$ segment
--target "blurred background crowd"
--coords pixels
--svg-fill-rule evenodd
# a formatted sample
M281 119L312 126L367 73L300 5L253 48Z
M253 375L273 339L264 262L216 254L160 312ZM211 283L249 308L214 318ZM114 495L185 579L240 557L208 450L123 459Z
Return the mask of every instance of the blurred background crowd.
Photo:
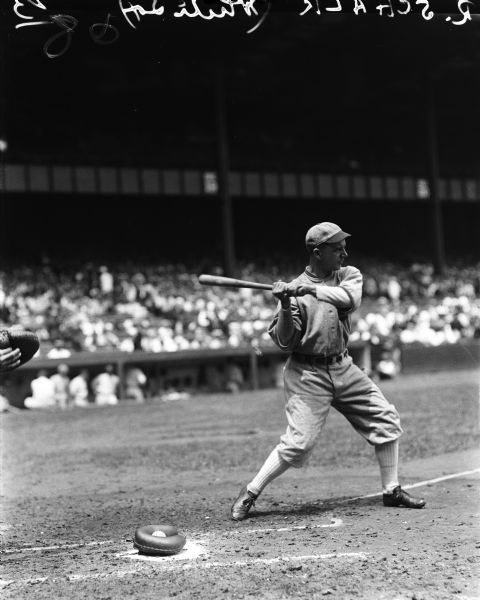
M256 290L204 287L197 282L201 271L221 274L221 269L208 265L193 269L180 264L147 265L129 264L58 266L45 259L41 266L12 268L0 273L0 325L7 327L18 326L38 332L41 342L41 356L49 358L66 358L77 352L125 351L174 352L179 350L246 346L271 343L266 331L277 306L270 293ZM362 306L354 315L352 341L362 340L377 345L397 343L408 344L438 345L480 336L480 265L451 265L438 277L430 264L417 263L407 266L391 263L356 262L364 274L364 293ZM240 278L266 282L292 279L303 269L303 265L273 264L244 264L238 274Z

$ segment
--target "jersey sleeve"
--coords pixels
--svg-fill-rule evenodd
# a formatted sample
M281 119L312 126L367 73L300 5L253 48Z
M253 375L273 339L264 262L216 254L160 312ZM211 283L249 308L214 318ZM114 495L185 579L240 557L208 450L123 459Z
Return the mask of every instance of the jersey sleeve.
M354 311L360 306L361 301L363 280L361 272L354 267L346 267L341 273L338 285L332 286L318 285L316 289L316 295L317 299L333 304L344 315Z
M343 315L353 312L360 307L362 297L363 277L360 271L356 268L351 266L346 268L339 286L342 289L348 294L351 303L349 307L340 309Z
M341 309L349 309L352 303L351 298L347 291L340 286L334 286L316 285L316 295L317 299L326 302L328 302Z
M281 328L282 310L283 312L280 302L277 311L267 331L275 344L281 349L285 351L293 351L300 340L302 336L302 324L300 310L296 301L292 297L291 304L291 311L293 323L293 330L287 340L282 334Z

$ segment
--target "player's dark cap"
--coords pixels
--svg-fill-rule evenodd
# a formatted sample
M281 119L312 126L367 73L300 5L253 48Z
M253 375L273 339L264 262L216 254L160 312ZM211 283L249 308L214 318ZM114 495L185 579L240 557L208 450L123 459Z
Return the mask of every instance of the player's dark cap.
M341 241L350 236L351 235L345 232L336 224L329 222L323 222L315 225L309 229L306 235L306 245L309 250L318 246L324 243L336 243Z

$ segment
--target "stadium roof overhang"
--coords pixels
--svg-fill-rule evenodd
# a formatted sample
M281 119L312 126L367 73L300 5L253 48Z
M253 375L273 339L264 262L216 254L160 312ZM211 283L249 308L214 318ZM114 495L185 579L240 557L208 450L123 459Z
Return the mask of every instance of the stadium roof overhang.
M450 21L459 19L456 0L442 5L451 11L453 18L438 14L429 22L419 14L420 6L408 16L378 17L373 4L365 2L370 14L355 16L345 0L343 12L329 13L322 7L336 3L319 0L323 13L317 16L313 10L300 17L308 3L303 0L275 2L269 9L267 2L256 1L258 15L248 15L237 5L235 18L207 19L172 16L181 2L165 3L140 0L137 4L118 0L42 0L48 10L35 9L35 19L58 17L54 24L16 27L28 23L11 10L2 12L8 58L4 75L3 114L12 157L55 154L55 149L96 158L96 147L103 160L110 155L126 163L129 156L146 163L165 144L173 161L187 148L185 159L188 164L188 150L214 143L214 82L219 64L224 66L233 160L248 167L252 144L268 164L271 160L271 149L299 157L298 146L306 150L301 160L328 161L331 156L362 154L362 141L368 136L387 152L415 153L423 132L426 83L434 78L437 107L453 155L478 164L478 147L463 132L472 133L474 107L480 105L480 25L477 20L456 26ZM164 15L154 14L152 7L165 4ZM141 5L147 15L125 9ZM195 153L193 161L202 161L208 153ZM220 2L207 2L203 4L217 10Z

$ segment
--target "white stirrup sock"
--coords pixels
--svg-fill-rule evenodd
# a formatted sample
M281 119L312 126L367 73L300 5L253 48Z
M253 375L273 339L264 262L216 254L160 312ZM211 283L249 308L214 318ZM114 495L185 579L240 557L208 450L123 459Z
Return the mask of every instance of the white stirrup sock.
M392 493L393 489L399 485L398 480L398 466L399 442L398 439L394 441L375 446L375 453L380 467L381 483L382 481L383 493L387 494Z
M247 486L247 490L256 495L260 494L265 487L272 481L279 476L289 468L290 464L283 460L278 453L277 449L274 449L268 457L263 465L255 477Z

